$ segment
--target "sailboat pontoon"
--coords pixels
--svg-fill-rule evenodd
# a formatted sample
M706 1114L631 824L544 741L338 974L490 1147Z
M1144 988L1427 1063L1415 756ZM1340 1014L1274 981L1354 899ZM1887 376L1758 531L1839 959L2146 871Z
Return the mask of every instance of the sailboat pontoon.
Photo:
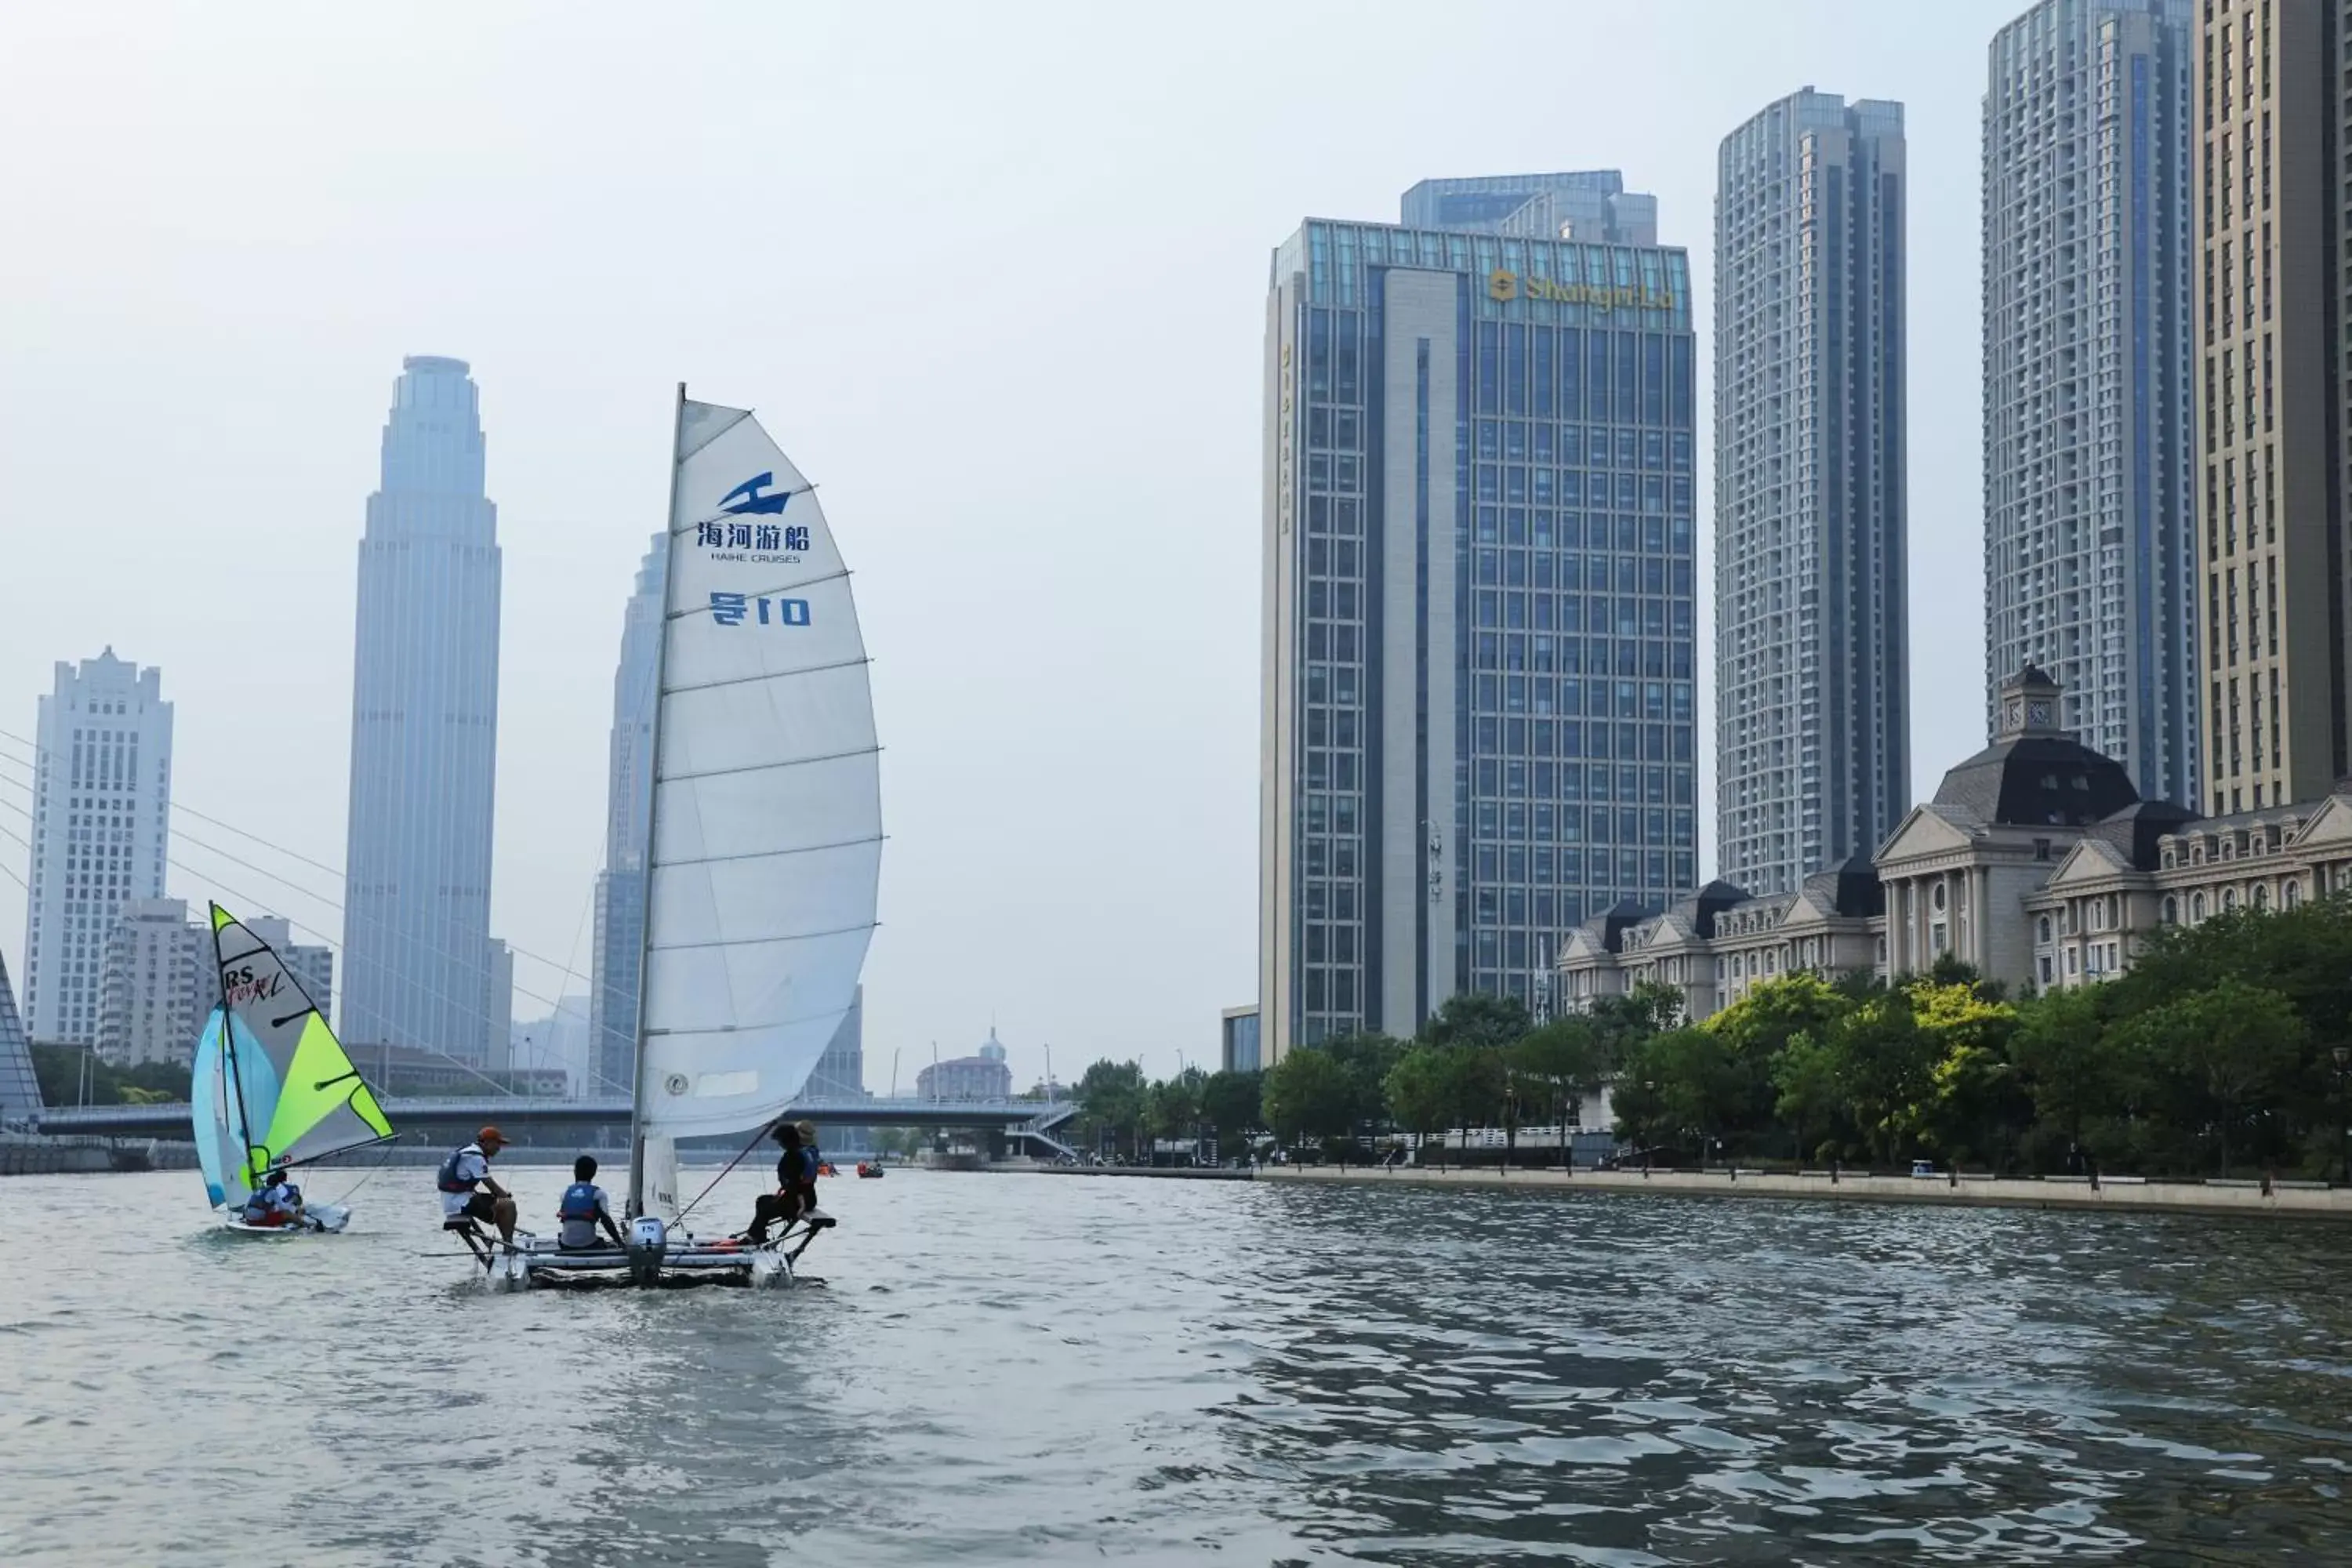
M199 1163L211 1205L227 1211L226 1227L236 1233L268 1237L342 1230L350 1219L349 1208L331 1204L307 1205L298 1225L247 1225L240 1215L249 1197L273 1167L297 1168L333 1155L390 1142L396 1136L375 1097L302 986L268 943L216 903L209 910L223 1000L213 1009L194 1053L189 1100Z
M713 1282L790 1284L797 1257L833 1220L800 1224L763 1243L690 1233L678 1203L675 1139L758 1131L771 1125L798 1094L851 1007L876 920L881 831L877 738L866 654L847 570L814 489L748 410L690 401L679 386L675 421L662 634L656 644L646 898L640 973L625 1247L570 1251L537 1237L507 1247L475 1230L467 1237L494 1287L622 1279L637 1286Z

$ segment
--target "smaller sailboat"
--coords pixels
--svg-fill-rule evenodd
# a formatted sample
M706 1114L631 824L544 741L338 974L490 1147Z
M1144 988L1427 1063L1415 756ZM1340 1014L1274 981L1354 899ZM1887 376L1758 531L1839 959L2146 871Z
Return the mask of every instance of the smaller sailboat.
M247 1218L249 1201L273 1170L290 1170L335 1154L389 1142L396 1136L381 1107L311 999L268 943L215 903L209 908L223 994L196 1046L189 1099L200 1165L212 1207L227 1211L226 1227L240 1234L274 1237L343 1230L350 1210L332 1204L306 1205L294 1223L255 1223Z

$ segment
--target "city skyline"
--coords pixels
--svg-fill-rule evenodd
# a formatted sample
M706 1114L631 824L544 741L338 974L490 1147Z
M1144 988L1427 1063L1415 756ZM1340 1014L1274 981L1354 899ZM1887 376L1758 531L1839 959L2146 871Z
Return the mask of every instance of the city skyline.
M1416 179L1528 169L1623 168L1689 247L1696 299L1712 300L1709 249L1694 239L1713 195L1715 143L1752 108L1811 79L1905 102L1917 203L1913 216L1915 617L1937 662L1912 672L1925 776L1982 735L1977 190L1985 44L2020 6L1823 6L1801 27L1769 13L1666 4L1612 19L1613 61L1571 95L1490 93L1478 119L1365 118L1349 108L1482 69L1503 32L1528 57L1590 47L1589 17L1495 10L1413 37L1253 14L1250 58L1206 48L1218 12L1147 23L1089 72L1010 55L996 31L962 17L908 39L856 16L679 25L631 44L488 17L434 117L413 114L413 80L437 59L428 30L394 18L336 15L294 38L255 19L141 13L152 57L71 11L44 20L44 58L118 83L107 110L28 76L0 114L58 157L9 174L24 240L2 258L17 353L0 373L0 504L36 519L26 572L93 591L32 594L0 627L0 684L25 714L52 660L112 642L165 665L181 711L177 795L309 858L307 866L186 818L174 821L172 896L228 893L338 934L349 768L352 498L368 489L387 365L445 346L484 371L499 437L488 456L506 562L493 925L519 948L518 1012L587 987L615 609L661 505L670 390L680 376L762 406L854 533L891 755L891 859L866 997L867 1054L951 1037L985 1008L1024 1038L1051 1038L1066 1078L1091 1057L1205 1055L1206 1019L1254 989L1257 607L1253 597L1261 410L1234 371L1261 353L1265 247L1307 213L1381 218ZM815 63L887 50L897 68L857 94L827 79L784 100L717 100L688 64L748 44ZM864 176L873 160L946 159L957 177L930 198L937 228L973 238L952 268L925 247L807 246L809 232L884 232L901 204ZM197 111L220 99L299 113L307 133L290 141ZM1204 136L1177 107L1202 79L1224 84L1234 111ZM1114 323L1150 374L1037 322ZM124 465L101 429L168 441L170 462ZM618 68L653 75L618 112L586 87ZM1055 128L1092 118L1137 127L1134 140L1074 143ZM701 213L729 214L686 254L652 236ZM380 157L396 126L423 174L388 185ZM297 894L183 836L180 828L306 889ZM1023 89L982 89L973 62L996 61ZM258 712L289 742L255 765ZM110 498L102 527L81 522L98 473ZM94 212L70 194L102 183L126 200ZM352 204L288 203L284 192L343 188ZM1155 483L1174 437L1186 457L1181 483ZM0 908L0 946L21 952L19 910ZM1041 452L1038 408L1069 425ZM1137 951L1183 952L1183 963L1134 963Z

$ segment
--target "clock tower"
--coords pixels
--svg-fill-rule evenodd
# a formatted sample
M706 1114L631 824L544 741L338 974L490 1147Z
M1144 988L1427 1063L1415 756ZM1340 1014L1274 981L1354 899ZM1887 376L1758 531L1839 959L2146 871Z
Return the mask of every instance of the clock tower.
M1999 740L2025 736L2057 736L2064 733L2060 722L2059 686L2048 674L2030 663L2002 683L1999 703Z

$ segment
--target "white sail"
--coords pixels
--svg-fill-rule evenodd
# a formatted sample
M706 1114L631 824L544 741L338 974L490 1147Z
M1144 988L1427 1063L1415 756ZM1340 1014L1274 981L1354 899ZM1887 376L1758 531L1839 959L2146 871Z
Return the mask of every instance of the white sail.
M648 1140L749 1129L776 1115L799 1092L853 1001L876 918L881 833L877 749L864 647L847 574L814 490L748 411L688 401L681 404L662 657L637 1099L638 1131Z

